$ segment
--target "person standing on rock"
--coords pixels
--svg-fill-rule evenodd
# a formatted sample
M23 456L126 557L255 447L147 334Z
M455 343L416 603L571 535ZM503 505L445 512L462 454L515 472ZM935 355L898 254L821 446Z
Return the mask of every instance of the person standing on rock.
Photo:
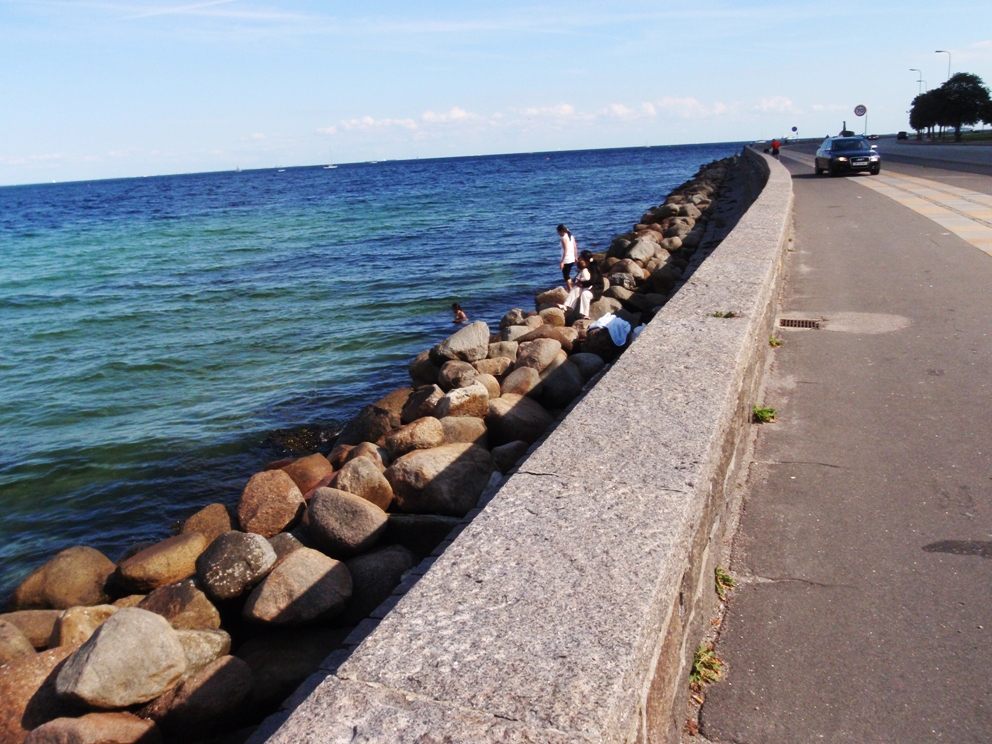
M568 229L564 224L557 225L557 232L561 240L562 254L560 264L560 268L568 290L572 290L571 273L577 259L577 254L576 241Z

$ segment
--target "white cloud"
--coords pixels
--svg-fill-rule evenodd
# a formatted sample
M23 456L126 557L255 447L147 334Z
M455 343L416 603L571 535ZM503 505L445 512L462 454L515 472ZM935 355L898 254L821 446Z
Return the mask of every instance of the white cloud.
M256 132L251 135L251 139L254 140L260 140L265 139L265 134L263 133Z
M421 117L424 122L435 123L458 122L462 121L477 120L482 118L475 114L458 107L452 107L449 111L441 113L437 113L433 111L426 111Z
M765 113L777 113L781 114L788 113L800 113L791 100L785 96L778 95L769 97L762 97L759 102L755 107L755 110Z
M321 134L333 135L338 132L337 126L327 126L329 127L318 128L316 131Z
M346 131L359 130L368 130L398 128L413 130L418 128L417 123L412 119L394 119L390 118L376 119L370 116L363 117L340 121L341 128Z
M640 115L637 110L628 107L622 104L615 103L609 105L606 109L604 113L609 116L623 120L630 120L638 118Z
M563 118L570 118L576 116L576 110L573 105L565 103L560 103L556 105L544 107L531 107L520 110L520 114L529 118L538 117Z

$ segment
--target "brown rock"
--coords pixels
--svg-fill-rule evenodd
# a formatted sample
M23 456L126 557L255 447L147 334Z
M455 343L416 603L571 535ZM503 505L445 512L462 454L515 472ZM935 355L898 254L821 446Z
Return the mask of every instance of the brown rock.
M329 485L332 488L359 496L384 510L388 508L393 499L392 491L381 470L368 457L357 457L346 463L336 475Z
M471 443L487 449L488 442L486 426L483 419L474 417L446 417L438 420L443 430L443 444Z
M406 514L394 513L389 515L388 527L382 541L402 545L421 557L429 556L439 544L447 538L454 528L460 524L460 520L455 517L425 514Z
M475 506L493 471L494 467L488 452L483 448L470 444L449 444L435 449L414 451L396 460L386 472L386 476L393 487L397 510L405 512L442 514L462 517Z
M563 304L567 296L568 292L563 286L556 286L537 295L535 302L536 306L545 305L556 305Z
M404 573L415 565L417 559L409 549L398 545L393 545L350 559L346 563L353 582L352 598L340 620L344 625L358 624L389 597L393 590L400 582Z
M215 503L207 506L195 513L184 522L180 534L187 534L193 532L203 534L209 544L220 535L232 529L231 516L227 508L223 504Z
M347 455L351 452L355 445L337 444L331 451L328 456L328 459L334 468L340 468L346 460Z
M540 373L535 369L531 367L522 367L515 370L505 378L501 386L501 395L526 395L536 391L541 382Z
M541 339L550 339L557 340L566 352L570 352L579 335L578 330L572 327L543 326L526 334L517 340L520 344Z
M186 670L186 660L182 644L176 632L163 617L139 608L125 608L108 618L96 631L67 661L58 674L55 685L57 693L62 699L100 709L122 708L152 700L175 685Z
M542 318L538 315L534 315L526 318L524 322L524 327L528 328L532 330L540 327L544 324Z
M499 325L500 331L511 325L522 325L525 318L526 317L523 310L519 308L515 308L507 312L501 320Z
M9 604L11 610L48 609L65 609L72 606L93 605L106 602L109 598L105 590L106 581L114 570L114 564L101 553L93 548L81 546L61 551L26 577L15 590Z
M516 341L500 341L489 344L489 349L488 358L493 359L505 357L515 362L518 345Z
M7 744L19 744L24 741L29 731L50 720L76 712L74 708L57 697L55 689L55 680L67 657L76 649L67 646L41 652L31 656L24 656L0 667L0 742Z
M475 382L467 387L454 389L445 394L435 407L432 415L437 418L442 418L450 416L470 416L483 417L488 409L489 392L485 385Z
M142 716L156 722L163 731L184 740L203 738L204 734L212 733L239 713L250 698L255 683L249 665L238 657L224 656L212 662L142 709Z
M401 423L406 424L423 417L430 416L436 403L444 395L444 391L437 384L420 388L413 392L409 398L401 414Z
M492 374L480 374L476 379L477 384L483 385L487 391L489 399L499 397L501 393L500 382Z
M330 617L340 612L350 597L352 590L351 577L345 565L313 549L302 548L288 555L251 593L244 607L243 614L246 619L280 625L302 623L323 617ZM311 502L311 506L320 499L323 492L334 489L319 489Z
M0 667L22 657L35 655L35 650L31 642L17 626L9 622L0 620Z
M409 367L409 373L412 379L415 383L426 384L433 384L437 382L439 370L439 365L435 365L431 360L429 350L426 350L417 355Z
M47 647L57 620L62 610L53 609L51 610L26 610L0 614L0 621L8 622L18 628L25 636L35 649L43 649Z
M391 458L395 459L415 449L427 449L445 444L444 430L439 421L430 415L416 420L402 427L391 434L386 440L386 446Z
M577 366L566 360L545 376L542 382L541 400L542 404L551 409L564 408L581 393L585 381Z
M231 648L231 636L226 632L219 629L212 630L180 630L176 632L181 644L186 660L186 670L183 678L187 678L217 659L229 653Z
M440 388L445 392L470 385L479 372L471 363L455 360L447 362L443 365L439 374L438 381Z
M621 301L604 296L592 303L590 307L590 319L594 321L609 313L614 313L622 307Z
M334 468L325 456L320 453L316 453L296 460L280 469L287 473L299 489L302 494L307 494L322 483L326 479L332 476L334 472Z
M519 440L525 441L530 444L536 441L553 422L551 415L539 404L528 397L504 393L502 397L489 402L489 413L486 418L490 444L496 446Z
M345 464L357 458L362 457L369 459L382 473L390 463L390 458L386 449L382 446L369 442L363 442L353 447L344 460ZM321 486L328 485L330 480L326 483L322 483Z
M514 369L519 369L523 367L530 367L535 369L539 372L552 362L562 348L561 343L555 339L544 338L521 343L518 352L518 356Z
M105 713L91 713L77 718L63 717L50 721L31 731L25 740L25 744L161 744L162 737L154 721L144 719L127 712L107 712Z
M207 546L207 539L201 533L192 532L166 539L148 548L121 562L115 574L115 582L128 591L136 593L145 592L173 583L195 573L195 559Z
M122 609L126 607L135 607L148 595L140 594L132 594L115 600L112 604L119 609Z
M381 444L387 434L394 428L392 423L394 414L391 410L370 404L363 407L356 416L347 423L335 443L356 445L362 442L372 442L376 444Z
M305 509L305 501L300 490L287 473L281 470L257 472L249 481L241 495L238 505L238 519L243 530L270 537L293 526L298 520Z
M568 360L568 356L564 350L560 350L554 360L540 372L540 377L542 382L558 368ZM542 390L542 396L543 394L543 388Z
M201 589L197 579L190 578L153 590L138 606L139 608L160 615L169 621L170 625L177 630L217 629L221 624L219 612ZM226 534L240 535L244 533L231 532ZM259 536L259 540L266 541Z
M472 363L473 366L480 375L485 374L495 377L499 377L507 373L513 367L513 360L508 357L497 357L493 358L489 358Z
M517 325L509 326L501 331L500 336L502 343L508 343L515 342L517 338L530 332L533 328L523 324Z
M55 623L49 643L49 647L68 646L79 646L88 640L100 625L121 608L111 605L97 605L89 607L79 607L69 608L63 611Z
M565 315L564 311L557 307L549 308L540 311L539 315L542 320L544 326L550 326L563 327L566 325L565 320Z
M502 473L506 473L514 467L517 463L526 453L530 445L524 441L518 440L493 448L491 454L496 468Z
M219 537L196 560L197 579L210 596L221 601L235 598L259 582L276 564L277 554L270 541L258 534L231 531ZM219 617L218 624L177 624L172 614L160 610L161 599L157 605L144 607L169 618L173 627L190 629L219 627ZM196 596L196 604L208 612L203 618L208 620L213 606L202 602ZM149 601L154 597L154 593L148 597ZM155 591L163 592L169 587Z
M346 557L365 551L377 542L385 529L387 518L386 513L376 505L358 496L332 488L322 488L315 492L308 511L308 532L318 547L332 555Z
M304 546L302 542L292 533L281 533L268 539L268 540L276 555L276 563L290 553Z
M331 652L338 648L351 629L302 628L284 629L271 628L243 643L237 650L237 656L245 661L251 669L255 682L252 699L254 705L270 708L280 703L288 696L309 676L317 671L321 664Z
M595 354L583 352L569 356L569 361L577 367L584 380L587 381L600 371L605 365L604 360Z
M374 403L376 407L390 412L390 426L393 428L400 426L400 420L401 412L409 397L413 391L411 387L403 387L393 391Z

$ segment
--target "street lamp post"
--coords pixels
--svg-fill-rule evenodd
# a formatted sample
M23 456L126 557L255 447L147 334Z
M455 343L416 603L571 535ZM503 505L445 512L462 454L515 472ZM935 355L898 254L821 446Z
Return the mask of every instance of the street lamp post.
M914 68L910 68L910 71L914 71L918 72L919 79L918 80L918 95L922 94L922 73L920 69Z
M947 79L949 79L951 72L951 52L944 50L936 50L935 53L944 53L948 54L948 68Z

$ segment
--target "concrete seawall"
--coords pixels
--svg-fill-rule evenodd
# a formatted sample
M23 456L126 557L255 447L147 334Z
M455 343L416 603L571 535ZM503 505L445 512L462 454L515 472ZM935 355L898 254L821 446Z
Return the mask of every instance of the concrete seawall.
M287 704L297 708L268 740L274 744L305 742L677 742L682 721L689 663L715 601L712 574L724 535L730 493L747 445L750 416L765 359L791 220L792 185L785 168L766 156L747 151L756 200L737 225L623 355L578 403L345 661L333 657ZM719 319L712 314L728 310L737 317Z

